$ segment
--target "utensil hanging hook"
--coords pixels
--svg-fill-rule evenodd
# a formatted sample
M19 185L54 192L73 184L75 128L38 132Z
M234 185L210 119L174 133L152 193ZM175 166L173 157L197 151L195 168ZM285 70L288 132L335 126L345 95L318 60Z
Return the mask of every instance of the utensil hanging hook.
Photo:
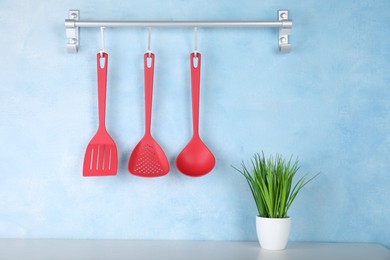
M194 27L194 57L197 57L198 49L198 28L196 27Z
M103 52L105 52L104 43L104 31L105 27L100 27L101 37L101 45L100 56L103 57Z
M148 28L148 47L147 51L148 53L148 57L151 57L151 52L152 54L151 47L151 29L153 28L149 27Z

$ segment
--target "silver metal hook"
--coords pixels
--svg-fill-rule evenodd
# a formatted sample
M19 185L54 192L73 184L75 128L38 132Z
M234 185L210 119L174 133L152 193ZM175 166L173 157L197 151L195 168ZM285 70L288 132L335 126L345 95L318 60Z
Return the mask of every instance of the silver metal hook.
M148 51L148 56L151 57L151 52L152 54L151 47L151 27L148 27L148 46L147 53Z
M197 57L198 49L198 28L196 27L194 27L194 57Z
M105 27L100 27L101 37L101 45L100 56L103 57L103 52L105 52L104 43L104 31Z

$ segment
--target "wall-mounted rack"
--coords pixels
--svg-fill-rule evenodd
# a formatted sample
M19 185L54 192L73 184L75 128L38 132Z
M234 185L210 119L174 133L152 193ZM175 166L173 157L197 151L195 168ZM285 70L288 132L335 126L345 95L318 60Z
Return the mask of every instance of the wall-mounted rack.
M289 36L291 32L292 22L288 17L288 10L278 10L278 21L112 21L80 20L80 14L79 10L69 10L68 15L68 19L65 20L65 24L67 41L67 51L71 53L76 53L78 50L80 37L79 32L80 27L195 27L193 28L202 27L272 27L279 28L278 41L279 50L282 52L289 52L291 49L291 45L289 42Z

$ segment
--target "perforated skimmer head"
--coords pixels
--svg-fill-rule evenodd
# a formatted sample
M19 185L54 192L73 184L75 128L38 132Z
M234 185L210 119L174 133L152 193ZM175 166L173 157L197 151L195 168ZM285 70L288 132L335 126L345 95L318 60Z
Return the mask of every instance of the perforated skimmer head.
M129 172L137 176L146 177L157 177L166 175L169 171L169 164L165 154L161 148L153 138L150 136L148 137L144 137L140 142L135 148L132 153L129 160L128 167Z

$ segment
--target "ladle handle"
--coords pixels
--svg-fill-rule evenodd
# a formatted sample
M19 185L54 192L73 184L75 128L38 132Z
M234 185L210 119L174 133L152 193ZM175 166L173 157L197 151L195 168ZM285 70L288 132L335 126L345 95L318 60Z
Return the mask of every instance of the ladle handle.
M192 100L192 105L193 125L193 132L194 136L199 136L199 110L200 88L200 79L201 59L201 55L198 51L195 55L195 53L191 53L190 57L191 75Z
M150 135L151 131L151 120L152 104L153 88L154 66L154 54L149 52L144 54L144 69L145 99L145 130L146 134Z
M102 53L98 53L97 56L97 63L98 85L98 101L99 123L99 128L105 128L105 124L106 102L106 90L107 76L108 58L108 54L104 52Z

